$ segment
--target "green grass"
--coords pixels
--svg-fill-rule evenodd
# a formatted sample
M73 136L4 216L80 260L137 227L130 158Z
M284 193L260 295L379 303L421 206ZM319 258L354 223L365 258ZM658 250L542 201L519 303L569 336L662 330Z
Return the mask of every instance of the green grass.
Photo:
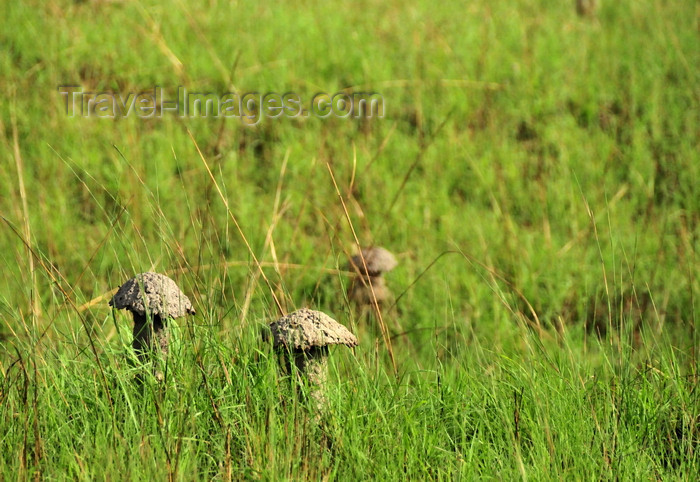
M54 0L0 3L0 199L0 479L338 479L343 480L452 479L695 479L700 465L700 399L697 391L698 243L700 236L700 59L697 7L692 1L604 2L596 18L578 18L572 2L448 2L438 9L428 2L293 2L270 7L253 2L113 2ZM296 92L306 100L319 91L372 90L384 96L386 117L369 121L330 119L267 119L252 127L233 119L69 118L63 113L60 84L127 93L160 86L173 93L180 84L192 91ZM306 305L329 313L360 336L359 348L332 351L328 412L315 424L309 402L277 368L277 359L259 334L278 314L275 296L286 312ZM134 274L148 269L170 274L194 302L198 315L179 321L165 384L134 382L139 368L130 364L131 319L107 306L111 291ZM386 277L399 302L384 314L395 361L373 320L356 317L344 294L350 278L343 268L356 246L354 231L361 245L379 244L396 252L401 265ZM261 276L252 255L262 263L269 286Z

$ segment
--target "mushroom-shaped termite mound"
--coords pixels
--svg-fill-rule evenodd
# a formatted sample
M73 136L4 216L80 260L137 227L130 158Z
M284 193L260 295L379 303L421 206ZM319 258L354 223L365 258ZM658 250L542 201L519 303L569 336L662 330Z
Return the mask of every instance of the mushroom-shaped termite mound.
M595 14L598 8L598 0L576 0L576 10L579 16L591 16Z
M360 253L351 257L350 264L350 269L362 276L376 277L395 268L399 264L393 254L385 248L378 246L362 249Z
M348 291L348 298L359 306L374 305L375 301L379 305L384 304L392 299L392 295L382 275L396 267L398 263L394 255L383 247L370 247L351 257L348 269L356 274Z
M146 272L137 275L127 281L122 285L108 304L117 309L127 309L132 313L134 321L133 338L133 347L141 362L147 358L147 354L155 349L161 351L164 355L168 353L169 335L167 323L169 319L179 318L188 314L196 314L189 299L179 288L173 280L162 274L151 272Z
M311 395L320 407L325 403L325 397L323 392L327 374L327 358L329 345L345 345L349 347L357 346L358 340L348 329L324 313L304 308L289 314L270 324L274 347L283 354L285 370L291 369L291 363L295 364L301 374L307 378L311 385Z

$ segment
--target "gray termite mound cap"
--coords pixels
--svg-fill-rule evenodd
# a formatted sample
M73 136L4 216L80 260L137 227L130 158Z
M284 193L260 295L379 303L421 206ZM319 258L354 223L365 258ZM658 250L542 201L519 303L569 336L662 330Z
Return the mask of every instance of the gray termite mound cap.
M324 347L330 345L338 345L342 344L351 347L357 346L358 340L347 328L321 312L304 308L287 315L269 325L273 336L274 346L303 351L318 347Z
M154 316L178 318L188 314L196 314L190 300L179 288L173 280L162 274L151 272L146 272L137 275L122 285L108 304L118 309L126 309L141 316L145 316L147 312Z
M379 247L370 247L362 250L361 254L352 255L350 266L351 271L356 269L360 275L379 276L384 272L390 271L398 265L397 261L393 254L385 248ZM362 257L365 262L363 265ZM365 264L367 269L365 272Z

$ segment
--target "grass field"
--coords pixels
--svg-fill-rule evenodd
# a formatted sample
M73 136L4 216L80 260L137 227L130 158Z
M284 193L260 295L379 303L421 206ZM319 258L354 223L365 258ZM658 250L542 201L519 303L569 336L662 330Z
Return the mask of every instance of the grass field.
M475 480L695 480L700 472L700 396L698 392L700 192L700 8L693 0L604 1L595 16L577 17L573 1L453 2L284 2L267 5L249 1L32 1L0 3L0 268L0 480ZM68 116L60 86L127 95L159 87L173 99L181 86L200 92L293 92L306 101L318 93L374 91L382 96L383 118L288 117L248 120L168 114L158 118ZM131 317L107 306L114 289L138 272L155 271L171 275L194 303L198 315L177 320L164 383L134 380L150 369L131 363ZM359 336L358 348L331 350L327 408L320 417L302 389L280 372L274 351L260 335L281 314L306 306L327 312ZM345 265L358 246L383 245L398 255L399 267L385 276L398 302L377 315L359 316L345 294L351 279Z

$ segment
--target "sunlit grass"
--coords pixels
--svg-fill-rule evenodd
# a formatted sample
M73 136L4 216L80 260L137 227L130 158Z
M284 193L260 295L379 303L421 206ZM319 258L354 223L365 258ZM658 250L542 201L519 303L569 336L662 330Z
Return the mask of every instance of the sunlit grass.
M694 2L605 2L594 18L578 18L572 2L453 3L443 5L373 2L345 5L323 2L269 6L248 2L179 2L167 8L155 2L56 1L0 4L6 28L0 30L0 206L0 454L0 478L157 479L500 479L693 478L698 462L697 332L699 173L697 16ZM384 96L386 117L369 121L330 119L268 119L251 128L234 119L67 118L59 85L129 93L160 86L170 90L295 92L307 99L319 91L372 90ZM131 319L107 306L112 291L133 274L151 269L170 275L193 301L198 315L179 321L165 384L133 382L143 367L130 365ZM327 312L360 336L358 349L332 351L328 412L318 424L305 397L277 369L277 360L260 332L280 314L306 305ZM347 300L346 260L356 250L355 235L361 245L382 244L398 255L399 267L385 276L399 302L383 313L395 361L372 321L358 316Z

